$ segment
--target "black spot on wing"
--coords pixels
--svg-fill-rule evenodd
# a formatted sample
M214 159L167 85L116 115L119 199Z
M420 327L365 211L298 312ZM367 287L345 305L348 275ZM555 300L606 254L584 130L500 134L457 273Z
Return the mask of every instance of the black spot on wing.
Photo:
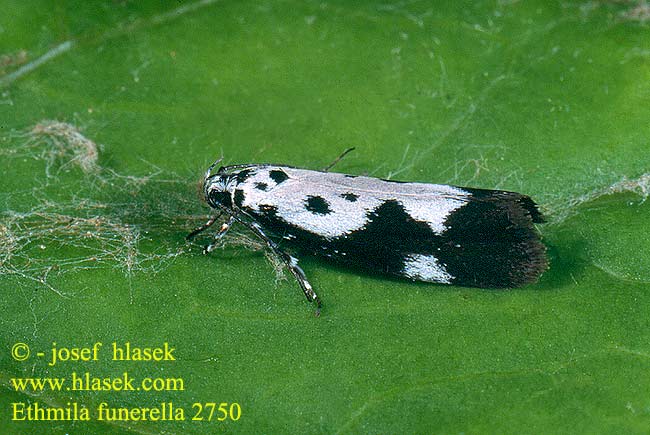
M266 191L268 187L268 186L266 183L262 182L256 182L255 184L255 188L259 190Z
M239 189L235 189L234 196L234 202L238 207L242 207L242 205L245 199L245 195L243 190Z
M315 214L320 214L325 215L331 213L331 208L330 210L329 204L323 197L317 196L313 196L309 195L305 202L305 208L309 211Z
M289 217L279 215L276 209L254 213L264 228L281 237L290 233L292 238L283 240L282 244L302 251L327 258L336 262L373 273L387 274L395 276L404 276L404 259L406 255L415 253L432 254L435 250L437 237L425 222L417 221L410 217L401 204L396 201L387 201L367 214L368 222L363 228L340 237L331 238L303 229L298 222L291 222Z
M243 169L236 173L235 176L237 183L242 183L255 173L252 169Z
M347 261L352 261L363 269L372 270L391 275L403 276L404 268L404 258L407 253L431 253L437 237L426 222L417 221L410 216L399 202L394 200L389 200L367 214L368 222L362 229L352 232L346 237L342 237L337 240L338 250L347 253Z
M356 202L359 197L359 196L353 193L347 192L340 195L340 196L346 200L352 202Z
M274 169L269 172L269 177L277 184L279 184L283 182L289 178L289 176L283 171L279 169Z

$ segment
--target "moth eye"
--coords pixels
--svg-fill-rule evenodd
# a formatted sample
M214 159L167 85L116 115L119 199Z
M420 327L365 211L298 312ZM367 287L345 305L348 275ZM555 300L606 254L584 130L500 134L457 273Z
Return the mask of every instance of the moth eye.
M232 207L232 202L230 193L227 191L212 190L208 192L208 201L211 205L215 205L219 204L226 207Z

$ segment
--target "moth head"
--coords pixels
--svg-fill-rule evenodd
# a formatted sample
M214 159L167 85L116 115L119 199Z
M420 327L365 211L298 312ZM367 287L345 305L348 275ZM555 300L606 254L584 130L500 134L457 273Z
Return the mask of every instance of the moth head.
M219 159L209 167L204 176L203 185L203 193L206 201L212 208L223 208L232 209L232 197L236 184L236 178L231 174L227 173L226 168L221 167L212 175L212 171L222 159Z

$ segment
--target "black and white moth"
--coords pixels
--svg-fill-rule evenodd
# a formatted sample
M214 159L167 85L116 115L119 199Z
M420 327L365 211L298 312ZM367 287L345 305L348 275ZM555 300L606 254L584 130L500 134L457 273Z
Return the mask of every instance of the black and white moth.
M533 199L519 193L413 182L403 182L269 164L251 164L224 166L211 174L219 159L205 172L203 191L207 204L230 217L214 236L214 242L203 250L210 253L234 222L238 222L250 229L281 258L298 282L308 300L320 306L320 301L294 256L285 250L316 255L372 273L381 274L417 281L485 288L509 288L535 282L547 266L545 248L533 224L544 221ZM211 226L217 220L218 215L188 235L188 239Z

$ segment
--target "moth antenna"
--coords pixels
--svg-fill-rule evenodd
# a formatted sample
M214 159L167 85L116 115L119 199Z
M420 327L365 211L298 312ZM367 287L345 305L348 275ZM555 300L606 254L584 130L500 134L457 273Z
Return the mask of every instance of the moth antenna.
M221 157L218 159L212 164L210 166L205 173L204 178L205 179L207 180L210 176L212 171L223 159L223 157Z
M322 170L324 171L322 172L327 172L333 167L344 157L349 153L354 150L355 150L355 147L351 147L345 150L344 150L342 154L338 156L335 160Z

